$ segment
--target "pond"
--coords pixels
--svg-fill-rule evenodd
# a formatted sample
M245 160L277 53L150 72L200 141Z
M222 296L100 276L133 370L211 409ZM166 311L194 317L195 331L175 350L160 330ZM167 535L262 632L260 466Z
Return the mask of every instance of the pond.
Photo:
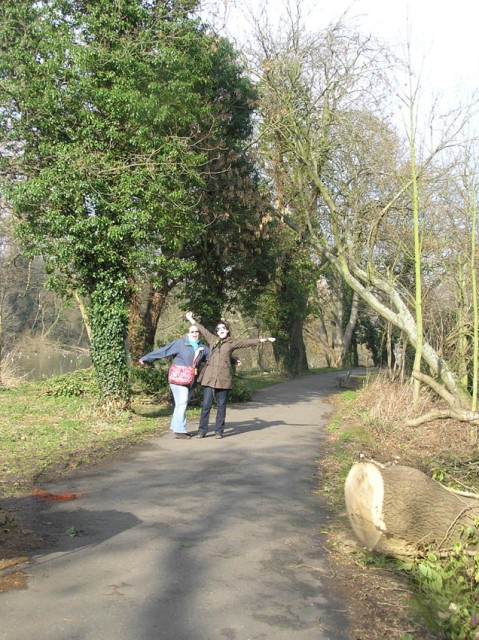
M19 350L6 355L5 358L12 366L12 368L16 375L28 381L37 381L49 378L53 376L68 373L91 366L91 360L87 349L49 348L47 349L29 350L25 351Z

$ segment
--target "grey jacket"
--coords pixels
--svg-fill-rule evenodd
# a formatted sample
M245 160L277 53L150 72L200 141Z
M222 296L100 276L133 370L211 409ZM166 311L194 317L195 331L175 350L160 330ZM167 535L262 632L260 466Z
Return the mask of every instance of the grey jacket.
M141 357L142 362L150 363L173 355L173 363L185 366L190 366L194 364L197 368L206 359L209 353L209 347L201 343L199 347L199 352L195 361L195 350L189 342L188 337L184 336L173 341L164 346Z

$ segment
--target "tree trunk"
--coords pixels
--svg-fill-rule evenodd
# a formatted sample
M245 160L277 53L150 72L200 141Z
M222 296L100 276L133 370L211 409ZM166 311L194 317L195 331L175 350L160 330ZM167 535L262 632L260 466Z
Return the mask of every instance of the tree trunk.
M140 357L154 348L154 341L158 323L168 294L174 284L171 282L165 281L159 289L154 289L150 282L144 284L143 291L135 293L132 297L129 307L129 318L128 337L130 356L133 362L137 362Z
M148 297L147 306L144 318L145 336L145 342L144 346L147 350L154 348L154 341L159 319L161 315L168 294L173 287L175 283L166 281L157 289L151 289Z
M386 322L386 345L387 363L388 371L391 372L393 371L393 368L396 364L396 359L393 366L393 360L392 337L392 326L390 322Z
M140 292L135 291L130 299L128 313L128 345L131 361L135 364L137 363L140 357L146 353L145 344L145 329L143 320L142 305L142 297Z
M0 387L4 386L3 385L3 300L4 296L2 294L2 300L0 304Z
M372 462L354 464L345 482L345 499L348 516L352 527L357 537L369 549L400 558L417 555L420 545L432 545L439 550L448 550L459 540L462 526L473 526L479 515L479 496L457 492L444 487L417 469L404 466L391 466L385 467Z
M100 400L105 407L114 410L129 408L130 392L127 362L127 353L126 342L128 331L128 296L121 284L115 288L107 281L98 284L96 289L91 293L91 301L88 315L92 332L92 338L90 354L97 378Z
M91 327L89 322L88 315L85 304L78 292L74 290L73 292L73 296L78 306L85 328L88 338L89 342L91 343L92 336Z
M350 313L348 321L346 328L344 332L343 343L343 366L347 365L347 356L350 350L353 334L356 326L359 313L359 295L354 290L353 292Z
M303 317L295 316L291 329L290 344L290 370L293 375L299 375L308 372L309 369L307 359L305 346L303 336Z

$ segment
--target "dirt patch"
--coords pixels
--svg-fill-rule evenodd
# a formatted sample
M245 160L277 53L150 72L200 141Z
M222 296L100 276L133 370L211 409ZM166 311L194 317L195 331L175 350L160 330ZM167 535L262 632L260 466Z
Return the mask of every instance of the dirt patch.
M48 547L50 543L46 538L38 533L37 526L31 519L31 507L22 508L21 506L2 507L0 502L0 592L16 589L27 589L27 574L18 568L29 562L29 554L36 549Z
M25 560L24 556L29 552L33 550L47 545L49 543L44 536L40 535L36 529L36 523L31 520L32 509L31 505L23 507L21 506L2 507L0 502L0 570L6 569L13 565ZM13 560L20 558L17 562ZM9 500L10 503L16 500Z
M348 535L348 526L345 521L342 525L336 523L337 528L329 534L330 560L335 572L335 583L344 596L344 600L349 603L350 640L432 640L437 638L420 618L416 601L406 576L388 569L364 564L364 551Z
M13 572L1 573L0 576L0 593L5 591L25 589L27 588L27 574L22 571L11 571Z

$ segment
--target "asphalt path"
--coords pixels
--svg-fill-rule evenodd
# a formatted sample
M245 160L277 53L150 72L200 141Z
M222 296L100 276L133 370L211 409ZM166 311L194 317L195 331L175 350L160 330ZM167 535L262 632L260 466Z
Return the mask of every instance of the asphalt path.
M27 589L0 593L0 639L9 640L166 640L344 640L348 638L348 603L337 591L321 531L327 523L326 509L317 493L317 462L321 454L329 410L327 397L336 387L333 373L295 379L258 392L250 403L228 406L225 437L218 441L211 432L205 439L177 440L169 433L151 440L119 459L43 488L51 492L75 491L82 495L72 502L43 502L39 516L44 530L59 537L56 546L41 550L24 569L28 574ZM189 418L189 431L196 432L197 422Z

